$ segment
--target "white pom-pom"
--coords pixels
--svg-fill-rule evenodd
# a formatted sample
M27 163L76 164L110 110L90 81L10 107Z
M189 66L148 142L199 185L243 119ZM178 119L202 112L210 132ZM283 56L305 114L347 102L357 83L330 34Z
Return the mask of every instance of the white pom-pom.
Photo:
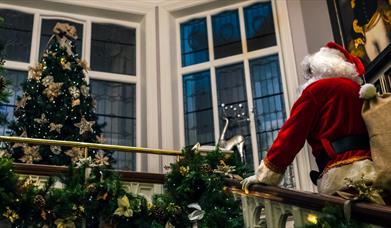
M372 84L367 83L363 85L362 85L359 92L359 97L363 99L370 99L376 96L376 87Z

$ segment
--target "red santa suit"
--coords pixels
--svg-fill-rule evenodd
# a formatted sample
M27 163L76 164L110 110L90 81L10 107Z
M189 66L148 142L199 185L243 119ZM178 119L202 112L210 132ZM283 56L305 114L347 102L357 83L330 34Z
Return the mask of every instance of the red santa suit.
M362 101L359 97L360 85L359 86L360 77L365 71L359 59L351 55L336 43L328 43L325 47L313 55L306 57L303 64L306 75L310 78L300 96L291 109L290 116L280 130L276 139L258 168L254 176L247 178L243 181L243 186L246 190L251 183L263 183L271 185L276 185L280 183L286 169L292 162L307 140L317 161L318 165L323 171L318 181L319 192L331 194L338 190L343 189L346 185L346 178L357 180L361 179L362 175L369 180L374 180L376 173L370 154L368 143L368 135L366 127L361 115Z

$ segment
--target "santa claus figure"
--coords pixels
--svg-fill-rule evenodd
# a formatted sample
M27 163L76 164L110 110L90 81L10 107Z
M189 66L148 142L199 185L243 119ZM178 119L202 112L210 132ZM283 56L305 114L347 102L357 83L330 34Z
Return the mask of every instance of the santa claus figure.
M356 57L351 55L337 43L329 42L315 54L307 56L302 63L305 77L309 80L305 84L301 95L292 108L289 119L285 122L272 146L256 171L254 176L246 178L242 183L245 190L253 183L261 183L269 185L278 185L282 180L285 170L292 162L303 146L306 140L312 148L312 152L315 157L320 173L311 172L311 178L317 185L320 193L332 194L339 190L346 188L346 178L355 181L363 178L369 182L375 178L376 174L374 165L371 159L367 129L361 115L361 111L363 102L359 95L361 79L364 73L363 63Z

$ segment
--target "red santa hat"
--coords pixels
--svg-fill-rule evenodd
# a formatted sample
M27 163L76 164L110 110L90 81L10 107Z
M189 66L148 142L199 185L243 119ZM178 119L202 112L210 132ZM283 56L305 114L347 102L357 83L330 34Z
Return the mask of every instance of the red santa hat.
M346 60L347 61L355 65L356 69L357 72L359 77L363 77L365 73L365 69L363 64L359 58L353 55L352 55L345 49L340 45L334 42L328 42L325 46L325 47L335 49L339 51L345 56Z

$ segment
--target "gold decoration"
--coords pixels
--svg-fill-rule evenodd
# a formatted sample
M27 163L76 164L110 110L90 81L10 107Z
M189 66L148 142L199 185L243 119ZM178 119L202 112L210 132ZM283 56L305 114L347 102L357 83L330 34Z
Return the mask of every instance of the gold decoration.
M38 176L32 177L33 176L28 176L28 177L24 179L21 186L22 186L22 188L26 189L32 187L40 187L42 185L41 181Z
M35 161L39 161L43 159L39 153L39 146L29 146L27 145L23 147L24 154L22 158L18 159L24 163L31 164Z
M54 77L50 75L49 75L45 77L41 80L43 85L46 87L47 87L52 83L54 82Z
M77 39L77 31L75 27L70 25L67 23L60 23L58 22L53 29L53 31L55 34L59 34L64 33L68 38Z
M76 228L76 226L74 222L74 220L77 218L73 217L67 217L69 218L61 219L56 219L54 223L55 223L56 227L57 228Z
M308 214L307 219L308 222L312 224L316 224L318 223L318 219L317 215L313 214Z
M88 121L83 117L82 117L80 122L73 125L79 128L80 129L79 132L80 135L84 134L86 132L93 132L92 126L95 124L95 121Z
M102 144L106 142L106 140L104 136L103 135L102 133L99 137L97 134L96 138L97 142L102 143Z
M80 99L75 99L77 100L72 100L72 102L71 106L74 107L80 105Z
M27 145L26 143L15 143L12 147L12 148L23 147ZM26 130L24 130L19 137L28 137L27 134Z
M354 9L356 5L356 0L351 0L351 8Z
M65 154L71 158L72 162L72 163L76 163L77 162L81 159L83 158L83 150L80 148L76 147L72 147L71 149L65 152Z
M130 207L130 205L128 197L125 194L122 198L118 198L117 202L118 206L119 207L115 210L114 215L128 217L128 218L133 216L133 211Z
M105 152L101 150L99 150L96 154L94 159L94 163L98 165L99 166L108 166L109 164L109 157L105 156Z
M90 69L90 66L89 68L87 61L85 59L81 60L82 59L78 59L76 60L79 66L80 65L87 73Z
M15 221L19 219L19 215L13 210L12 210L8 207L6 207L6 212L3 213L3 215L9 222L13 224Z
M57 97L62 94L61 88L63 84L64 83L50 83L47 88L43 91L43 95L44 94L48 97L50 101L53 101L55 97Z
M80 96L80 92L78 88L76 86L72 86L68 88L69 93L70 93L73 98L78 98Z
M42 74L43 70L43 66L42 64L38 64L38 65L35 66L37 67L29 67L28 70L28 79L31 80L35 80L37 81L41 79Z
M17 110L21 108L25 108L26 105L28 100L31 100L31 97L29 96L23 95L20 100L16 103L16 107L15 110Z
M71 63L70 62L66 62L66 63L62 61L61 62L61 63L63 70L71 70Z
M61 132L61 128L64 126L61 124L50 123L49 128L50 128L49 130L50 132L55 131L57 131L59 133Z
M34 122L36 122L40 124L45 124L49 122L44 113L42 113L40 118L36 118L35 117Z
M189 172L190 168L189 170L189 166L183 167L185 166L180 166L179 171L180 172L182 176L187 176Z
M85 85L82 85L80 89L81 92L84 97L85 95L85 97L89 96L89 87Z
M11 156L8 152L7 150L0 150L0 158L7 158Z
M50 150L51 150L53 154L58 155L62 152L60 151L62 151L60 146L50 146Z

